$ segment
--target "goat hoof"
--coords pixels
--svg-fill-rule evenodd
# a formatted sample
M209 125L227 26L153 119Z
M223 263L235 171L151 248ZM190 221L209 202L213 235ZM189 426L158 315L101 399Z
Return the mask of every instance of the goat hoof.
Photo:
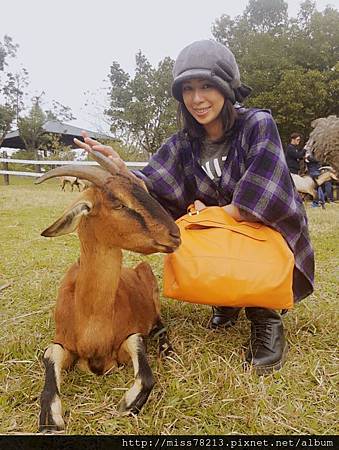
M44 426L39 426L39 434L64 434L65 432L64 426L63 428L62 428L56 425L42 425Z
M65 431L65 424L63 419L62 416L57 415L57 416L52 419L53 418L51 417L47 418L46 422L45 420L40 421L39 426L39 432L43 434L51 434L64 433Z
M174 349L173 348L169 343L165 343L159 347L159 355L160 357L165 356L163 357L169 356L174 353Z
M44 431L39 431L39 433L37 434L44 435L58 435L65 434L65 430L42 430Z
M118 411L120 415L125 416L138 415L140 411L140 407L139 409L136 405L133 405L127 406L126 401L123 399L119 407Z

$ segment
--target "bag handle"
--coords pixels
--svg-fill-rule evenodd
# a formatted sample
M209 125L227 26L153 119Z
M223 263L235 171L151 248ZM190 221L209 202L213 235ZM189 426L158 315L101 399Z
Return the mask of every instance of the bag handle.
M206 221L202 222L188 223L184 225L184 229L188 231L195 231L214 228L225 229L245 236L254 239L258 241L265 241L268 239L262 234L262 230L258 231L258 230L249 229L244 227L239 227L220 223L211 221Z
M187 208L187 214L190 216L199 215L200 213L200 212L198 209L197 211L193 202L192 204L190 204Z
M196 210L193 203L187 209L187 214L176 221L186 230L194 231L211 228L220 228L235 232L259 241L266 241L267 237L265 232L265 228L262 224L255 222L256 223L243 221L239 222L230 216L223 208L216 206L208 207L200 211Z

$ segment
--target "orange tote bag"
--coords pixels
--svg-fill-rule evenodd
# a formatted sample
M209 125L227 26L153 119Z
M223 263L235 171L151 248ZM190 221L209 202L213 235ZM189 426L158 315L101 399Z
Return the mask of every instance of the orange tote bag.
M199 212L192 211L175 221L180 228L182 243L174 253L165 256L164 265L164 295L176 299L194 303L222 306L243 307L264 307L274 309L288 309L293 307L293 297L292 286L294 263L294 256L281 234L264 224L249 222L238 222L226 213L222 207L208 207Z

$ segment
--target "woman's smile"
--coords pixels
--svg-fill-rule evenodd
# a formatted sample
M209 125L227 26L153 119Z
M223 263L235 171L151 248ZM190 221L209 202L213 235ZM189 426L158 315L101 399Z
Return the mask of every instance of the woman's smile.
M206 114L210 111L211 107L207 107L203 108L193 108L194 111L198 116L202 116Z
M222 125L222 121L220 117L220 113L224 105L225 101L223 94L210 82L205 79L191 79L183 82L182 93L184 103L189 113L193 116L196 121L202 125L205 129L207 136L213 140L221 137L223 132Z

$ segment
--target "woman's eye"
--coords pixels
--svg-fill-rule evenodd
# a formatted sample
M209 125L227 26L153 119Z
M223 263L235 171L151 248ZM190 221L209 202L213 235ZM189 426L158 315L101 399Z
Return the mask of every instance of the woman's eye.
M212 88L212 85L207 83L203 85L202 88L204 89L208 89Z
M187 91L191 90L191 86L187 85L184 85L182 89L183 91Z

